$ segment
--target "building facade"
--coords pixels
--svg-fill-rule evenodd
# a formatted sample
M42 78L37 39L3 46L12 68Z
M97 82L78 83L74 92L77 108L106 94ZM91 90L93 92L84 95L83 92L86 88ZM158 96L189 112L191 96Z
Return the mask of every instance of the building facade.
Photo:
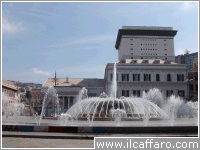
M56 82L56 87L55 84L55 79L53 78L48 78L42 86L41 91L41 98L43 101L45 94L50 86L52 86L56 89L60 102L60 107L62 112L64 112L68 110L72 105L76 103L79 98L79 95L83 88L84 86L87 90L87 93L88 97L96 97L100 96L101 93L104 92L104 79L99 79L95 78L91 79L86 79L64 78L58 78ZM51 107L50 106L49 112L50 110L49 115L53 111Z
M119 29L115 46L116 50L118 50L118 62L122 59L165 59L170 60L174 62L175 61L174 52L174 36L176 35L177 31L172 29L174 28L170 27L139 27L127 26L123 26L122 29Z
M158 88L166 98L172 94L176 96L180 96L184 98L188 97L187 83L186 76L187 78L186 66L182 65L169 61L157 59L124 59L126 60L118 61L117 64L117 97L126 96L124 97L135 96L142 97L143 90L144 92L148 92L151 88ZM106 67L105 74L106 86L105 84L106 90L105 88L106 93L110 91L111 86L112 82L113 70L114 63L108 63Z
M196 58L193 62L193 68L189 71L188 75L189 93L189 100L196 101L198 101L198 58Z
M30 92L30 105L34 110L38 109L38 111L40 111L42 106L41 92L41 88L34 88L36 89L32 89Z
M4 93L7 97L9 101L9 103L18 103L20 100L18 96L18 90L16 86L10 81L6 81L2 80L2 93Z
M190 53L192 54L187 53L182 55L179 55L175 57L175 62L181 64L186 64L188 69L192 69L193 67L193 61L196 59L198 59L198 52L194 52L196 53Z

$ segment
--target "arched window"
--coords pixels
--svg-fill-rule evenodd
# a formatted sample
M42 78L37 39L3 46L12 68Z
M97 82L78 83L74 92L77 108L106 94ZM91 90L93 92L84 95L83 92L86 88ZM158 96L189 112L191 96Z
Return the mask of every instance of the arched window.
M156 74L156 81L160 81L160 77L159 74Z
M169 73L167 76L167 81L171 81L171 75Z

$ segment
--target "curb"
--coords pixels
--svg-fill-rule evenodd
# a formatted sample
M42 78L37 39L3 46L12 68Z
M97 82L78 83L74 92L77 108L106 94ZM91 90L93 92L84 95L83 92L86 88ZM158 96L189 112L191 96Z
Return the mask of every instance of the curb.
M11 131L30 132L45 132L64 133L198 133L198 126L155 126L157 127L152 126L144 127L122 127L124 126L116 127L91 127L85 126L80 127L66 126L36 126L18 125L2 125L2 131Z
M15 133L17 134L9 133L2 133L2 137L12 137L27 138L38 138L53 139L84 139L93 140L94 138L94 136L80 135L43 135L39 134L41 135L26 134L18 134L18 132Z

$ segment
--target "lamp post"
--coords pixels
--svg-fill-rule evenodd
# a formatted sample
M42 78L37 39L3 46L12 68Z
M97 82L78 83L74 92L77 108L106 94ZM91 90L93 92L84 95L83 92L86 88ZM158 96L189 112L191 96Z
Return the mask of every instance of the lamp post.
M55 103L56 97L54 97L53 108L53 115L55 118L56 111L55 106L56 108L55 104L56 105ZM56 77L56 70L55 72L55 78L54 79L55 85L54 86L56 91L57 78Z

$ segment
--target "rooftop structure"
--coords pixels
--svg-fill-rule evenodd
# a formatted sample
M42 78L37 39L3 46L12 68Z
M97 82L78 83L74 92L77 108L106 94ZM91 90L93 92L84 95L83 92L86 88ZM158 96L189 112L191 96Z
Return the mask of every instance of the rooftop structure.
M175 61L174 56L174 37L177 33L177 30L173 30L173 28L171 27L150 27L142 26L144 27L132 26L123 26L122 29L119 29L117 37L115 47L117 51L118 49L118 60L125 59L167 59L173 61Z

